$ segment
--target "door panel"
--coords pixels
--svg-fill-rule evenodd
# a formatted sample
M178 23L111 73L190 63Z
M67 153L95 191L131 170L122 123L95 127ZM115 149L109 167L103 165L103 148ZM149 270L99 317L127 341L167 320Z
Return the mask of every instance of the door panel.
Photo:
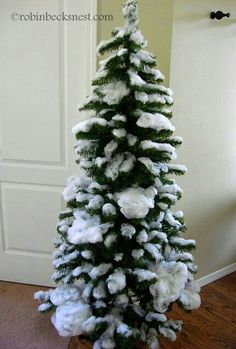
M64 207L61 195L67 177L77 171L74 161L73 145L75 140L71 133L71 128L82 116L77 110L77 106L88 94L91 78L95 70L96 22L82 21L65 22L45 21L10 21L11 14L46 13L56 14L63 12L72 14L87 13L96 13L96 1L58 0L41 1L37 0L0 0L0 77L1 81L0 92L1 123L0 130L0 279L34 284L51 285L51 253L53 249L53 239L56 235L56 227L59 211Z

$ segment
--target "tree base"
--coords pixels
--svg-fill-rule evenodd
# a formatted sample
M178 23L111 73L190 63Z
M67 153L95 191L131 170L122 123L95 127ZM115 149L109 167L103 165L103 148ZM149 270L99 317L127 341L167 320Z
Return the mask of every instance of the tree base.
M69 343L69 345L67 349L92 349L93 346L91 342L87 340L83 337L84 338L80 338L76 336L75 337L71 337L71 339ZM135 349L147 349L147 346L141 344Z

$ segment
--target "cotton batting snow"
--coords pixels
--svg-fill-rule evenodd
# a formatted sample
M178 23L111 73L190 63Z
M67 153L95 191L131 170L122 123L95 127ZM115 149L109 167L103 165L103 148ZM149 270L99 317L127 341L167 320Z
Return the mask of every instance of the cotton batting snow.
M50 301L56 306L60 306L69 301L75 301L79 300L80 296L80 292L78 287L74 286L69 287L67 286L60 286L62 287L58 287L50 292Z
M99 216L95 215L91 216L86 212L82 210L78 210L74 212L75 219L72 225L68 230L68 241L74 244L87 243L92 243L101 242L103 239L102 234L108 230L111 225L107 224L100 224L100 220Z
M157 277L156 273L150 271L145 269L135 269L132 273L138 277L138 281L140 282L145 281L149 281L157 278Z
M153 321L164 322L165 322L167 318L166 317L164 314L154 313L155 312L150 312L146 315L145 320L149 322Z
M176 339L176 333L171 329L167 327L163 326L159 326L159 330L162 335L167 338L171 341L174 342Z
M91 184L91 179L90 179L85 175L83 176L74 176L70 177L67 181L67 184L62 194L65 201L67 202L72 200L75 199L78 190L80 187L80 189L85 187L89 185L90 182Z
M144 38L140 31L136 31L131 34L129 39L135 43L135 44L140 45L144 44L145 40L144 42Z
M182 304L185 309L188 310L193 310L199 308L201 301L199 294L200 290L200 288L197 282L193 280L193 281L187 283L185 288L181 293L179 300Z
M116 215L117 211L116 213L116 207L114 205L110 203L107 203L102 206L102 210L103 214L107 216L111 215L112 216Z
M164 130L168 130L173 131L175 130L174 126L172 126L171 122L163 115L159 113L155 113L153 114L140 111L138 111L137 114L141 114L136 124L140 127L147 128L152 128L158 131Z
M132 170L135 164L136 160L135 156L128 152L126 152L125 155L125 159L122 163L119 169L119 172L128 172Z
M133 332L126 324L122 323L118 325L116 331L118 333L125 337L129 337L131 336Z
M89 132L93 125L97 125L105 127L106 125L107 127L107 121L104 119L96 117L91 117L87 119L82 121L75 125L72 129L72 133L77 134L75 133L84 132Z
M129 76L130 80L130 84L133 86L142 86L146 84L146 82L136 73L130 70L131 71L128 71Z
M154 208L154 199L157 192L156 188L150 187L146 189L139 187L131 187L119 193L115 193L115 199L116 199L121 211L127 219L138 218L144 218L148 213L150 208Z
M155 57L148 52L149 51L143 50L139 50L136 54L137 57L142 61L146 63L155 63Z
M159 312L162 313L166 311L171 303L177 300L180 296L184 288L187 281L188 274L188 270L187 266L183 263L179 262L161 262L156 266L152 268L156 272L157 282L150 286L150 292L153 296L154 304L155 309Z
M198 308L199 308L200 304L201 304L201 300L199 294L191 290L186 289L181 292L181 294L179 300L182 304L185 309L188 310L194 310Z
M133 258L137 259L141 258L144 254L144 250L142 249L135 249L133 250L132 250L131 254Z
M102 196L98 194L98 195L93 196L93 198L89 200L88 206L87 204L86 207L87 209L91 209L95 210L100 209L104 202L104 200Z
M136 230L134 226L130 224L126 223L123 223L121 226L121 234L126 237L131 239L134 234L135 234Z
M126 287L126 278L124 273L120 270L115 270L115 272L108 277L107 282L107 286L111 294L114 294L120 291Z
M165 214L165 221L169 223L169 225L176 227L178 227L179 228L182 224L176 219L174 217L173 213L171 211L167 211Z
M81 302L73 302L65 303L57 308L51 319L53 324L61 336L74 336L82 334L84 331L83 327L83 323L92 315L91 310L89 305Z
M127 137L128 145L132 146L137 142L138 138L135 136L131 134L127 134Z
M109 105L114 105L119 103L123 97L127 96L130 92L130 89L127 87L125 82L118 80L120 81L116 80L118 81L114 81L102 86L100 89L100 93L102 93L104 102L105 102Z
M106 146L105 145L104 152L107 157L111 157L113 153L117 148L118 147L118 143L115 141L114 140L110 141Z
M148 235L146 231L145 230L141 230L143 231L140 231L136 239L139 244L142 244L147 242L148 240Z
M124 155L122 154L116 154L112 160L111 161L107 166L105 172L106 177L107 177L113 180L113 181L118 177L119 173L119 169L121 165L124 160Z
M112 134L117 138L124 138L126 135L127 131L125 129L121 128L119 129L114 129L112 130Z
M146 150L153 149L157 150L158 151L166 152L170 154L170 159L174 160L175 158L176 160L176 154L175 149L174 147L167 143L159 143L148 140L145 140L140 143L142 149Z
M96 266L93 267L89 273L89 275L91 278L92 279L96 279L96 278L105 274L112 268L112 264L110 263L101 263L100 265Z
M161 251L161 246L158 244L146 243L144 246L145 250L149 252L152 257L157 261L159 261L164 258L163 257Z

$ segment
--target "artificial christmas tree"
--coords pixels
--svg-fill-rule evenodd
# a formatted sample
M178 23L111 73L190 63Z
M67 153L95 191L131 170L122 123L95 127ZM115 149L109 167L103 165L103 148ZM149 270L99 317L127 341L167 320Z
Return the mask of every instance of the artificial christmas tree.
M90 97L80 109L82 111L94 111L94 114L76 125L73 129L77 139L75 150L78 156L78 175L70 179L63 193L67 206L66 210L61 212L53 264L56 269L52 279L61 284L56 289L45 292L39 291L34 297L44 302L39 307L40 312L53 311L52 321L61 336L73 336L86 335L94 349L135 348L144 342L152 349L159 348L159 336L165 336L173 342L176 338L176 332L181 330L182 321L168 319L168 312L174 302L187 311L195 309L200 305L199 289L193 277L196 270L191 251L195 246L195 241L181 237L186 229L182 211L173 212L171 208L181 196L182 190L169 175L183 175L187 169L183 166L169 163L176 158L176 148L183 140L173 136L174 128L170 121L173 101L171 90L162 85L164 77L159 70L154 69L156 62L154 56L144 50L146 42L138 29L137 6L135 0L129 0L124 3L123 11L125 22L124 27L114 29L110 40L101 42L97 49L101 55L111 50L111 55L100 63L100 68L95 77Z

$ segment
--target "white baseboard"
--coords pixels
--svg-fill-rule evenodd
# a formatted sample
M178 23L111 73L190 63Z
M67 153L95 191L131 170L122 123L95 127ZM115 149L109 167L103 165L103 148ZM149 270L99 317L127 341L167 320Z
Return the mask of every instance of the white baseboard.
M231 273L236 271L236 263L234 263L230 265L215 272L211 274L205 276L197 280L199 284L201 287L206 285L219 279Z

